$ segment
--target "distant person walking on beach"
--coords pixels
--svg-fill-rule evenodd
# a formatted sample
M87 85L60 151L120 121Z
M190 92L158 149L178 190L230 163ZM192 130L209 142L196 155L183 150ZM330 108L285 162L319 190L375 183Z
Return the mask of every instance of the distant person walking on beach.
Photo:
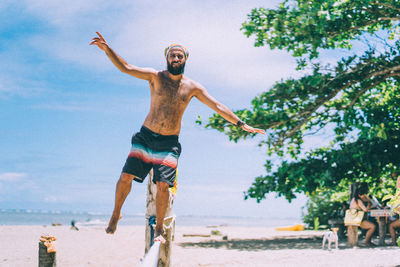
M105 52L108 57L119 70L134 77L148 81L151 94L150 110L140 131L133 136L131 141L132 147L116 186L115 205L106 232L110 234L115 232L120 215L121 208L131 189L132 180L142 183L152 167L154 172L153 181L157 185L156 206L156 214L155 241L166 242L162 236L163 222L169 198L168 188L174 185L178 161L181 151L181 146L178 139L181 127L181 120L184 112L191 99L195 97L215 111L228 121L248 132L265 134L264 130L251 127L242 121L227 107L211 96L202 85L183 75L185 66L189 53L183 45L173 44L165 49L165 55L167 63L167 70L160 71L150 68L142 68L129 64L111 49L99 32L97 37L93 38L91 45L96 45Z

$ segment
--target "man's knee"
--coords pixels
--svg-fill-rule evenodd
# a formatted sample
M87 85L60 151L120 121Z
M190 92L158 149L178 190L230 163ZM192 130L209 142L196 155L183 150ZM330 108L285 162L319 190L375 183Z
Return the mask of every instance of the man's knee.
M169 184L165 182L159 181L157 181L157 191L160 192L167 192L169 188Z
M128 183L132 182L132 181L134 177L134 175L126 173L122 173L119 180L122 182Z

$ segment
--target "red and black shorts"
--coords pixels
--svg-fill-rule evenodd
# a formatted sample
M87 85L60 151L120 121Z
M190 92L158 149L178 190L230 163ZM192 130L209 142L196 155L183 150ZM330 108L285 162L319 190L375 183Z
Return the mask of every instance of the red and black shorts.
M181 153L181 146L178 140L178 135L161 135L153 132L144 126L142 126L141 130L133 136L131 141L132 147L122 171L134 175L134 180L138 182L142 183L145 178L151 169L152 167L154 173L153 178L153 182L161 181L168 183L170 187L173 187L176 176L176 171L179 157Z

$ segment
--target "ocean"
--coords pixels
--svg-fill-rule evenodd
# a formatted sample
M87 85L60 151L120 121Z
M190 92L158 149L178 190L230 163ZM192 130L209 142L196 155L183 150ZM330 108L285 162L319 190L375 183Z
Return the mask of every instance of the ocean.
M73 220L77 225L96 226L106 226L109 220L110 214L106 214L85 212L54 211L19 209L2 209L0 212L0 225L50 225L54 224L63 225L70 225ZM272 227L290 225L300 223L300 220L295 218L274 218L252 217L218 216L177 215L176 224L183 226L219 226L223 225L232 226L259 227ZM145 215L137 215L123 215L119 223L121 225L145 225Z

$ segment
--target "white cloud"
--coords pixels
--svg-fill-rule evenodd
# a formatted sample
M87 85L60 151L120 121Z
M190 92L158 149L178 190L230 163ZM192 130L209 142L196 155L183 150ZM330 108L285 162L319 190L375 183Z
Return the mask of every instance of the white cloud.
M103 0L83 0L79 1L59 0L55 1L51 0L24 0L26 1L21 1L27 12L36 15L45 19L49 23L55 25L66 26L76 23L78 19L80 19L88 13L96 14L102 9L106 9L110 7L109 1Z
M146 110L148 110L149 103L149 99L140 97L135 97L135 103L133 104L129 96L119 95L113 95L91 94L79 93L75 94L71 93L64 94L59 92L57 95L57 99L49 102L34 104L31 107L35 109L65 111L71 112L90 111L94 112L115 113L127 112L132 113L141 113Z
M9 96L14 96L14 95L27 98L30 97L38 96L44 93L48 93L52 91L51 89L48 89L46 84L42 82L32 81L27 79L21 78L17 80L12 80L12 77L2 74L4 75L0 75L0 98L6 98Z
M4 173L0 174L0 181L8 182L12 182L20 180L28 176L27 175L26 173L20 173L10 172L6 172L8 173Z
M2 80L0 80L0 97L4 97L5 94L8 94L11 90L9 85L7 84Z
M245 90L245 94L252 94L266 90L276 81L282 78L295 75L293 59L286 53L278 50L270 51L267 47L257 48L253 47L253 40L246 38L240 28L252 8L267 5L272 8L276 3L264 3L260 1L234 1L228 2L204 1L200 2L192 1L169 1L151 2L121 1L114 7L105 1L81 1L75 4L65 1L54 1L44 0L36 1L26 0L27 11L49 22L56 29L50 33L39 33L29 38L27 42L36 49L61 60L76 63L86 67L107 70L113 67L104 54L96 48L88 45L96 30L100 31L115 50L130 63L141 66L150 66L158 69L166 67L162 51L169 43L176 42L185 44L191 50L187 68L187 74L210 88L215 87L229 90L235 89Z
M263 91L275 81L294 73L294 62L289 55L281 51L269 51L266 47L260 48L253 47L253 41L246 38L240 28L251 8L259 5L246 2L240 2L234 1L230 3L217 4L212 1L200 4L193 3L175 17L170 6L166 3L150 8L144 9L139 17L134 16L120 29L116 31L117 35L113 41L117 47L121 47L120 51L124 54L132 57L137 64L146 64L150 62L158 67L164 67L163 50L169 43L174 42L182 43L188 47L190 54L187 66L187 73L197 79L207 80L208 87L214 86L223 87L229 90L237 88L244 88L251 93ZM153 17L158 19L148 19Z

